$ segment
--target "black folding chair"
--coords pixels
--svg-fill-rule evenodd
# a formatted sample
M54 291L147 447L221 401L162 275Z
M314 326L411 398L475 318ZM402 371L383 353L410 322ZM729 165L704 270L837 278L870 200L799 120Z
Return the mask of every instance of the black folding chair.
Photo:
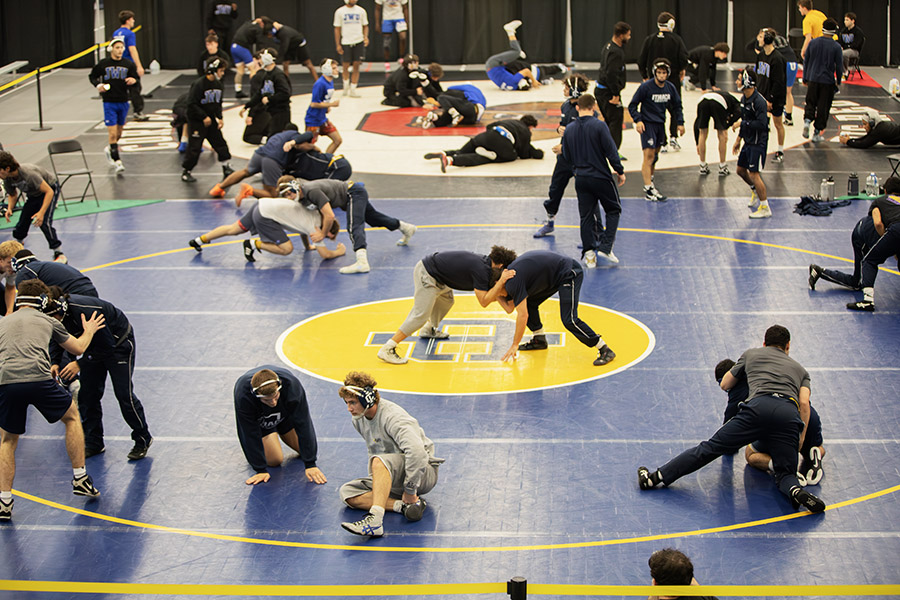
M74 139L69 140L53 141L48 146L48 152L52 168L57 178L60 189L60 197L64 207L67 211L66 202L63 191L64 184L74 177L84 176L88 179L78 202L83 202L88 195L88 189L99 207L99 199L96 194L92 178L92 172L88 166L81 143ZM68 170L58 170L57 165L54 156L69 154L77 154L80 158L81 167L78 166L78 161L74 159L68 162L74 163L75 168Z

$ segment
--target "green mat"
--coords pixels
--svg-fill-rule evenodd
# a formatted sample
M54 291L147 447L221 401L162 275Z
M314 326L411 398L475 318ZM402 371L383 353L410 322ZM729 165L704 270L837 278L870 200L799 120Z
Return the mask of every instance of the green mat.
M92 200L87 200L83 202L71 202L67 205L68 211L59 203L54 214L54 221L67 218L74 217L147 205L156 203L165 202L161 199L155 199L151 200L101 200L99 206ZM0 229L6 229L14 227L18 219L15 213L8 224L4 219L0 218Z

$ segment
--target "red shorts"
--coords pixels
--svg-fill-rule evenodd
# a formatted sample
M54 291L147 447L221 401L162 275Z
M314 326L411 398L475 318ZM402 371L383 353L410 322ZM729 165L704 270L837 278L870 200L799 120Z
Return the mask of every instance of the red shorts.
M327 136L329 134L337 131L337 129L334 125L330 120L326 120L325 124L318 126L306 126L306 132L310 132L319 135L323 135ZM315 140L312 141L315 143Z

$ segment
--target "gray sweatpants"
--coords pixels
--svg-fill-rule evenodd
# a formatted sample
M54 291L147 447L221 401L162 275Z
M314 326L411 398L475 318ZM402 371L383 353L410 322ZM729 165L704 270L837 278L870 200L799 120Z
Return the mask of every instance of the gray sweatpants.
M488 58L485 64L485 70L487 71L498 66L504 65L515 60L519 59L522 51L521 47L518 40L510 40L510 50L494 55Z
M436 328L449 311L454 303L453 290L445 285L439 283L427 272L421 259L414 267L414 305L403 324L399 328L406 336L410 336L428 322Z
M405 454L384 454L370 457L370 461L376 459L380 459L390 473L392 480L390 497L401 498L404 492L405 468ZM339 489L339 494L342 501L346 503L348 499L373 491L373 480L371 476L356 479L343 484ZM437 482L438 464L430 464L426 467L425 476L421 485L417 491L417 495L424 495L433 489Z

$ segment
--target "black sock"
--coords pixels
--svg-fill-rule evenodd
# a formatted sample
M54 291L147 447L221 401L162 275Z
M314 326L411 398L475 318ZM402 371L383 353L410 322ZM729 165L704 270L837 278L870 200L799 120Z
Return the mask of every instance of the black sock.
M116 161L120 160L120 157L118 149L118 143L114 143L109 145L110 150L110 154L113 160Z

